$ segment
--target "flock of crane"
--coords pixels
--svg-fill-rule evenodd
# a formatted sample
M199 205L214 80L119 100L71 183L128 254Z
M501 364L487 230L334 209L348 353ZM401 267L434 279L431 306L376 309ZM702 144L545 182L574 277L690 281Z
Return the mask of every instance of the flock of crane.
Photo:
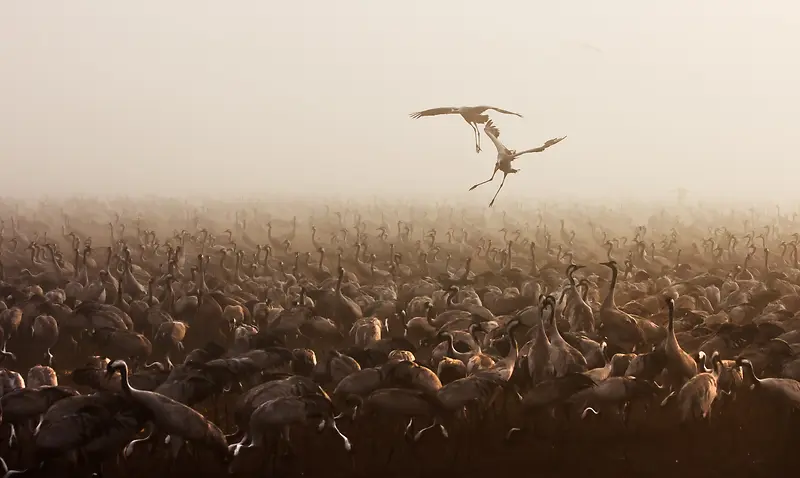
M500 113L522 117L521 114L491 106L474 106L470 107L449 107L435 108L413 113L409 116L416 118L449 114L458 114L471 126L475 135L475 145L477 154L481 152L479 124L485 124L484 131L497 148L497 159L491 177L487 180L473 185L469 190L473 190L479 186L493 181L498 170L504 174L501 183L488 206L493 206L498 194L503 187L507 176L521 171L512 167L514 160L525 154L542 152L546 149L562 141L566 136L549 140L539 147L521 151L510 150L499 140L500 132L485 112L490 109Z
M194 208L180 202L74 200L19 209L0 204L0 209L0 323L0 464L7 476L139 476L145 473L202 476L271 474L298 475L369 475L395 468L413 476L499 470L511 460L574 456L579 445L586 460L568 460L571 472L592 473L611 455L632 467L644 438L672 433L689 444L679 452L667 452L665 468L709 450L728 450L726 461L751 459L753 437L770 437L769 452L781 449L776 437L793 437L793 411L800 407L800 231L794 217L773 213L730 215L695 209L683 215L554 205L496 213L448 207L294 205L292 211L265 211L264 204L211 202ZM498 144L489 121L485 131Z

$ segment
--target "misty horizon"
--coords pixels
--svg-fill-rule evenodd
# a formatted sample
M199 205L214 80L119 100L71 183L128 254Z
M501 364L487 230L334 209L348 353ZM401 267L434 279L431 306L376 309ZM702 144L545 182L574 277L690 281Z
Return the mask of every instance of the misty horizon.
M742 1L662 4L573 2L569 5L515 2L444 1L373 4L351 0L305 8L302 4L245 1L229 3L174 1L128 5L83 1L47 6L18 2L5 5L0 16L0 153L6 172L2 197L145 195L238 197L303 196L324 198L399 197L487 204L502 178L469 193L468 187L490 176L497 152L484 136L482 153L475 154L470 127L458 116L411 119L408 113L436 107L487 104L522 113L524 119L490 112L507 147L522 150L566 134L567 139L543 153L518 159L495 206L501 208L519 201L572 198L583 201L632 198L674 201L676 187L688 188L690 201L760 201L798 204L794 183L800 167L791 155L791 115L799 106L800 61L789 53L800 37L790 14L798 9L784 1L756 6Z

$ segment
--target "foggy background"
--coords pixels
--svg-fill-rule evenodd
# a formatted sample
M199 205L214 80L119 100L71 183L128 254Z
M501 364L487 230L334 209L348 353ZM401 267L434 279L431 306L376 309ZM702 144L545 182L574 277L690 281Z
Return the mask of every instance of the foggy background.
M796 204L798 90L800 86L800 8L794 2L727 0L644 2L639 0L539 2L535 1L411 0L392 2L353 0L288 2L171 0L128 3L96 1L43 2L9 1L0 6L0 158L3 168L2 196L142 194L240 196L291 194L334 196L374 195L466 199L487 204L502 177L470 193L468 187L490 176L497 152L485 136L481 155L475 153L471 128L457 115L410 120L409 113L434 107L486 104L522 113L524 118L493 114L506 146L519 150L534 147L555 136L568 135L566 140L544 153L520 158L497 202L569 195L583 200L607 196L675 197L674 188L686 187L695 198L773 199Z

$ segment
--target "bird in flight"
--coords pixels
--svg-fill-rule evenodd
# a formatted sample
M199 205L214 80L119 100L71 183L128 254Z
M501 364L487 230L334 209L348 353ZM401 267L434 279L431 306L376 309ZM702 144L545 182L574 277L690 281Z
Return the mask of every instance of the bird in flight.
M514 150L510 150L498 140L500 132L490 119L484 127L484 132L494 144L497 150L497 160L491 177L487 180L470 187L470 191L481 185L491 182L499 170L504 174L502 181L497 191L489 204L490 208L493 205L496 198L503 186L508 174L516 173L521 170L512 168L512 162L519 157L526 154L541 152L550 147L562 141L566 136L549 140L539 147L518 152Z
M446 114L459 114L473 129L475 136L476 153L481 152L480 141L481 139L478 124L485 124L489 119L488 115L484 114L487 110L493 110L505 114L514 115L523 118L520 114L491 106L469 106L465 107L449 107L435 108L418 112L411 113L411 117L416 119L422 117L443 115Z

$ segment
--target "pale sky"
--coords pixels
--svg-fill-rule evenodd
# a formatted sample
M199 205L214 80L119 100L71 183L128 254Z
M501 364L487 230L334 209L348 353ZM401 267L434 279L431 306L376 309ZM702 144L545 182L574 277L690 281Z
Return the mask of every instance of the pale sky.
M412 120L408 113L433 107L487 104L522 113L524 118L493 114L507 147L519 150L537 146L551 137L569 136L547 152L517 159L518 174L509 178L500 196L544 197L573 188L576 196L660 194L682 185L698 194L765 195L798 203L797 116L800 111L800 6L790 1L713 0L656 2L636 0L582 1L365 0L307 1L66 1L34 2L18 0L0 3L0 157L3 167L2 195L85 194L195 194L203 191L240 196L264 191L347 195L378 194L434 195L488 202L500 181L467 193L470 186L489 177L496 157L494 146L484 137L484 152L475 154L471 128L458 115Z

